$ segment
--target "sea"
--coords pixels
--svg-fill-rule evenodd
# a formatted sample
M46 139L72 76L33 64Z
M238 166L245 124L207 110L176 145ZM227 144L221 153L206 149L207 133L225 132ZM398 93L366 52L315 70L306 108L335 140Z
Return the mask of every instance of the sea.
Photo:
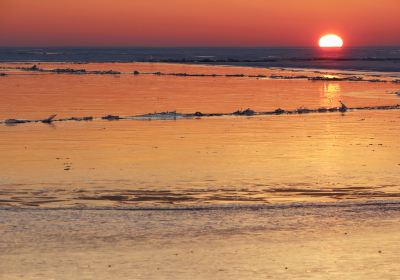
M0 48L0 62L7 62L29 61L56 62L159 62L182 63L218 64L259 67L279 67L312 68L377 71L391 72L400 71L400 47L349 47L328 49L316 48L264 48L260 47L254 48L204 48L149 48L145 47L119 48L70 48Z
M100 279L168 279L400 279L400 143L399 139L400 117L399 95L400 47L334 49L292 48L0 48L0 221L0 280L35 279ZM118 117L168 113L193 113L190 118L149 119L120 118ZM294 114L235 114L231 112L268 112L290 110ZM325 108L339 108L343 104L354 109L329 111ZM55 121L39 121L55 115ZM208 117L194 112L217 114ZM37 120L28 122L19 122L15 120Z

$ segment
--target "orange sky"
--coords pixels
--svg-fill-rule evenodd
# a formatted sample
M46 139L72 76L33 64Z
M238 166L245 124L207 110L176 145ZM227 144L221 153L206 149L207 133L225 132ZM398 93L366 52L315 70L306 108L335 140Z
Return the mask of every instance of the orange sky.
M316 46L320 34L333 32L343 36L346 45L354 46L367 45L400 45L400 0L388 0L268 0L0 0L0 46Z

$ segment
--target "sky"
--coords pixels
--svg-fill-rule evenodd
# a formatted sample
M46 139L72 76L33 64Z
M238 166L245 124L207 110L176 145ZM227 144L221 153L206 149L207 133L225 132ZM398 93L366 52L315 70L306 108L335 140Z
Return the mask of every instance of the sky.
M316 46L320 36L327 33L335 33L342 37L346 46L381 46L400 45L400 0L234 0L0 0L0 46L41 46L152 46L156 47L197 46L265 47L272 46Z

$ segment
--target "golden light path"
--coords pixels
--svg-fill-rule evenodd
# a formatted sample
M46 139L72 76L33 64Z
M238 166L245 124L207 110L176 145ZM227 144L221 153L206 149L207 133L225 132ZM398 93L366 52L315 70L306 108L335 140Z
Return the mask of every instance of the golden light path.
M319 41L319 45L321 48L325 48L334 47L339 48L343 46L343 39L338 36L334 34L329 34L322 36Z

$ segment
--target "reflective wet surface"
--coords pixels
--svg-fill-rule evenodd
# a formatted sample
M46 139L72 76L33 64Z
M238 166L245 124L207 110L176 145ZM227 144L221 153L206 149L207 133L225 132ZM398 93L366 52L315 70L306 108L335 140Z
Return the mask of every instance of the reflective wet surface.
M2 177L0 197L2 205L54 207L92 205L112 205L120 207L151 205L190 205L220 203L270 203L275 201L324 200L392 198L398 197L400 161L398 155L399 148L398 133L400 116L398 112L360 112L312 115L216 118L193 120L161 121L102 121L87 123L61 123L51 126L40 124L29 124L11 127L2 126L0 148L2 156L0 163Z
M30 123L0 126L0 279L332 279L398 279L400 170L398 131L400 119L400 110L364 111L339 113L257 116L232 116L169 120L115 121L99 120L79 122ZM87 64L73 67L123 71L121 75L82 75L43 73L9 70L7 76L0 77L0 118L40 119L56 113L59 118L77 116L132 115L175 110L182 113L205 112L229 112L249 108L259 111L340 106L339 100L352 107L363 106L394 105L399 103L397 84L380 82L319 81L239 77L185 77L127 74L134 70L154 72L230 73L299 75L289 70L157 64ZM311 71L305 75L322 75Z
M398 111L359 111L359 112L279 116L227 117L199 119L151 121L101 121L45 124L39 123L0 127L1 175L0 202L2 206L35 207L88 207L197 206L239 203L251 204L289 201L325 201L349 199L366 199L397 198L400 164L398 134L400 116ZM288 109L338 106L340 100L350 106L394 105L400 99L394 94L396 85L391 83L343 82L214 77L135 76L131 74L111 75L87 75L17 72L2 78L1 88L2 102L2 117L38 118L55 113L60 117L77 116L132 115L144 113L176 110L180 112L231 112L238 109L249 108L261 111L283 108ZM200 73L273 73L296 76L297 72L263 69L143 63L145 64L85 64L81 65L55 64L40 64L40 67L83 67L87 69L111 69L127 73L131 70Z
M0 245L0 279L212 279L329 279L333 277L341 279L397 279L400 275L398 264L399 254L399 203L380 203L374 204L359 204L303 205L269 208L164 211L46 210L0 210L0 229L2 233Z

